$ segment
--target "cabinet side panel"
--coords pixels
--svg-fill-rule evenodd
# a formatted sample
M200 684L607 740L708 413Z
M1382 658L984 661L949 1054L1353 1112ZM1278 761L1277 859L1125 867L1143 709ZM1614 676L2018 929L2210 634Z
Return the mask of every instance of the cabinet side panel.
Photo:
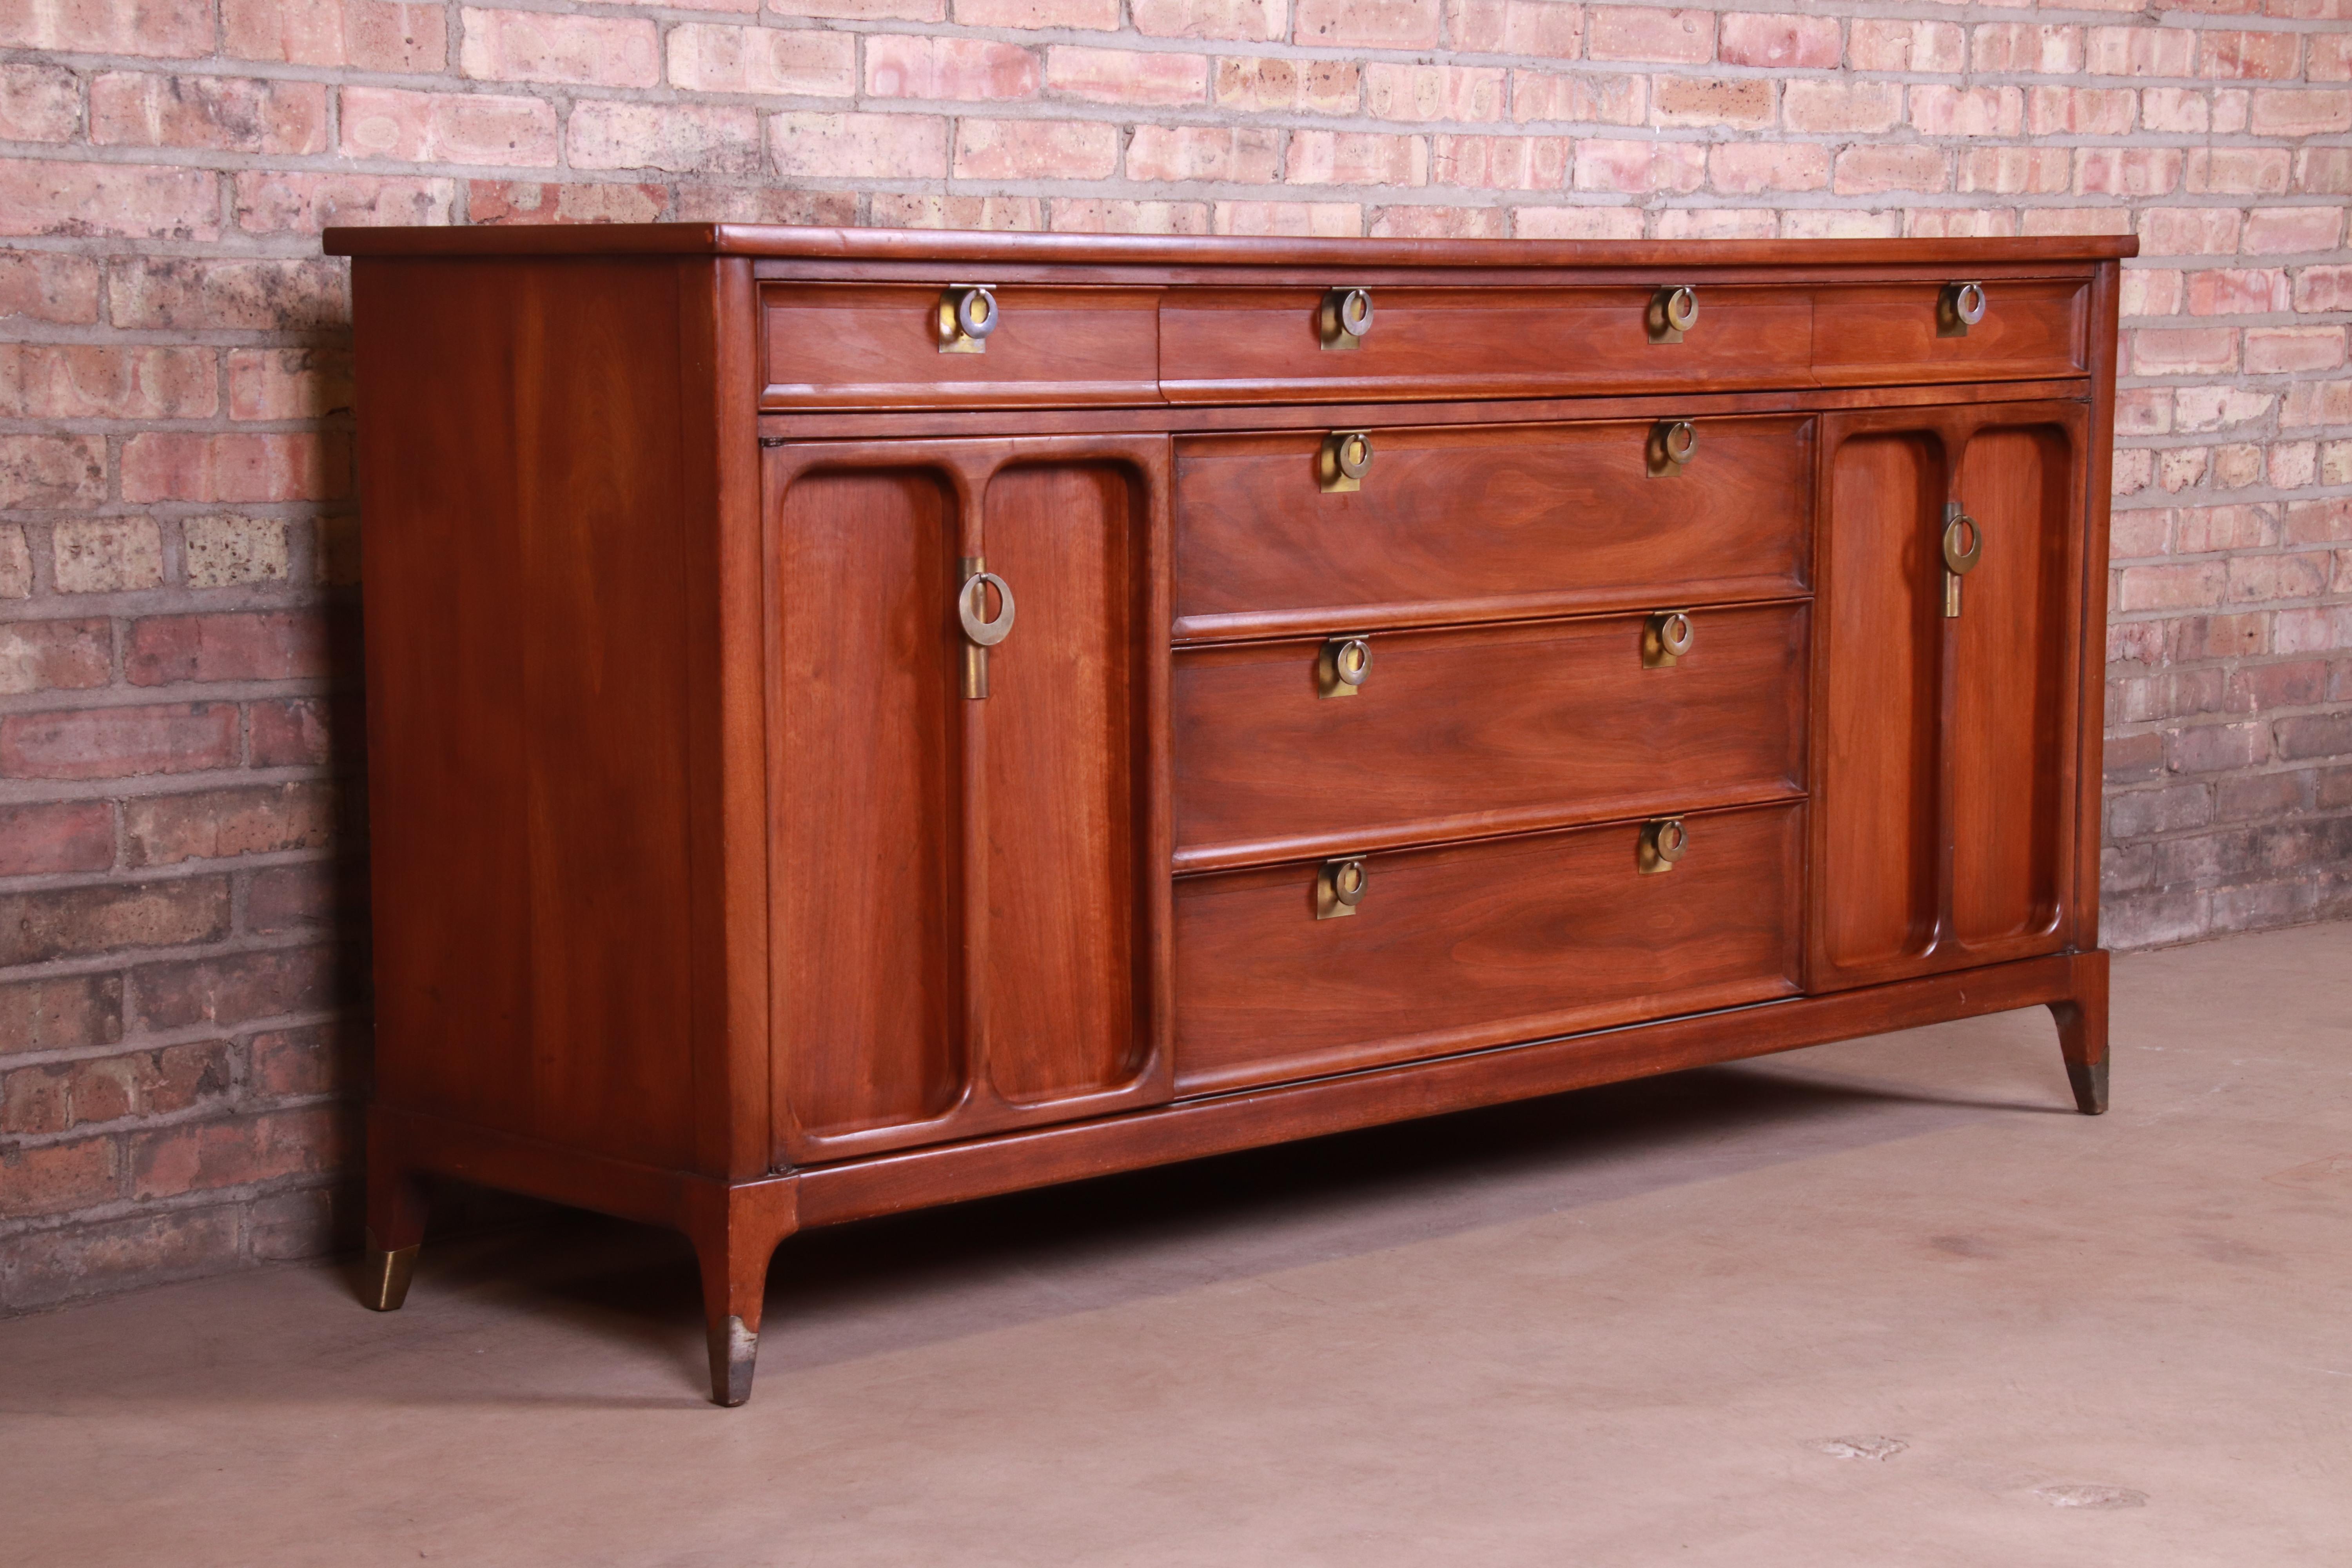
M1838 447L1831 462L1826 575L1826 745L1816 803L1823 819L1823 861L1816 890L1823 953L1835 965L1861 967L1926 950L1936 918L1938 684L1939 564L1933 556L1944 484L1939 447L1927 435L1898 433L1853 437Z
M1101 463L1008 467L988 484L984 527L988 566L1014 587L1016 628L991 655L985 738L988 940L981 976L991 1081L1009 1100L1031 1101L1118 1087L1138 1071L1145 1047L1138 991L1135 849L1139 815L1136 689L1137 595L1142 584L1140 499L1127 469Z
M362 427L382 1092L386 1100L582 1148L677 1165L691 1159L688 719L697 696L688 677L685 533L698 526L682 476L677 262L571 260L362 263L355 288Z
M1969 945L2043 929L2057 913L2061 814L2064 807L2066 686L2074 672L2065 660L2066 551L2074 463L2064 431L2044 427L1986 430L1970 439L1960 468L1960 503L1984 531L1985 546L1978 566L1965 579L1956 658L1963 678L1956 686L1952 748L1954 787L1952 922L1955 938Z
M961 1005L952 978L961 968L951 848L958 828L950 618L954 509L937 474L908 469L814 472L796 480L780 500L777 582L782 754L791 761L772 785L774 909L781 929L775 1003L786 1103L802 1129L829 1133L939 1116L961 1088Z

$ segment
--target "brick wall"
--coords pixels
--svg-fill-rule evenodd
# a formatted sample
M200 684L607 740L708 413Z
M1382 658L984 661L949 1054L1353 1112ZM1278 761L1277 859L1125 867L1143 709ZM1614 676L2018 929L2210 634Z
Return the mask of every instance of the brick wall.
M345 274L315 254L321 225L674 219L1388 236L1629 237L2139 233L2145 256L2126 276L2114 597L2108 936L2123 947L2347 912L2352 895L2352 0L2234 0L2059 8L1853 0L1787 14L1516 0L770 0L484 7L358 0L0 0L0 1310L324 1247L348 1170L363 956L356 748Z

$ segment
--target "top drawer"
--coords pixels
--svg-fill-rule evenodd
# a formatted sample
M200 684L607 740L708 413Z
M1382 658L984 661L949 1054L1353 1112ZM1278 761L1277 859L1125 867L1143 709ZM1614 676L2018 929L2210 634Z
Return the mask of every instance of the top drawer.
M761 407L911 407L1159 404L1156 289L1006 285L992 289L993 315L978 351L943 328L941 306L950 291L922 286L781 283L762 286L760 298L764 375Z
M1934 283L1895 283L1844 286L1822 295L1814 320L1811 355L1818 379L1830 384L2018 379L2080 374L2086 364L2087 285L2077 279L1994 279L1977 286L1983 291L1971 310L1979 318L1963 330L1947 302L1947 287Z

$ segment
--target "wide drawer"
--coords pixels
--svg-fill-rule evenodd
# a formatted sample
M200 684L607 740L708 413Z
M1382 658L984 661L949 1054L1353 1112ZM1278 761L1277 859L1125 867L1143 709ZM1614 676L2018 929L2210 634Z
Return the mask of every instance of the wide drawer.
M1675 342L1651 341L1659 289L1651 287L1472 288L1372 288L1372 322L1360 338L1327 331L1325 290L1197 288L1170 291L1160 307L1162 389L1171 402L1499 396L1734 388L1804 383L1814 300L1801 287L1709 285L1696 290L1701 309L1692 329ZM1326 349L1327 335L1354 346Z
M2080 279L2009 279L1984 283L1981 317L1962 332L1941 305L1946 288L1931 282L1849 285L1823 296L1814 319L1812 357L1820 381L1830 384L2016 379L2081 374L2087 362L2088 286Z
M780 283L762 286L761 296L764 377L761 406L781 408L814 405L883 407L1158 404L1156 289L1010 285L993 289L994 316L980 352L964 352L973 341L942 330L942 289L918 286Z
M1638 853L1642 824L1622 824L1370 856L1361 900L1346 918L1318 918L1319 867L1314 862L1179 879L1175 891L1175 1069L1180 1094L1304 1078L1794 994L1799 963L1801 805L1775 805L1690 815L1683 857L1665 873L1644 873Z
M1636 616L1373 635L1362 684L1348 688L1327 675L1330 643L1309 638L1188 649L1177 658L1172 705L1176 867L1184 871L1544 827L1677 806L1686 808L1791 795L1802 791L1807 608L1802 602L1691 610L1688 647L1669 665L1644 646L1650 616Z
M1810 416L1698 418L1691 461L1666 474L1654 458L1662 424L1656 420L1369 431L1372 458L1357 490L1322 489L1324 433L1295 432L1181 439L1177 447L1175 584L1178 637L1215 638L1543 616L1590 610L1790 596L1806 592L1813 464Z

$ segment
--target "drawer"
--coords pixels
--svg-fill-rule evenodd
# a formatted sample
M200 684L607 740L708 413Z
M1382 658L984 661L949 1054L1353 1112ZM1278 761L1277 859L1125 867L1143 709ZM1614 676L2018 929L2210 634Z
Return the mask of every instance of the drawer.
M835 406L893 407L1158 403L1156 289L1004 286L994 289L995 312L981 353L943 350L941 306L946 291L938 286L788 284L763 285L760 297L764 365L761 407Z
M1829 384L1958 381L2070 376L2083 374L2087 362L2088 286L2079 279L1997 279L1985 282L1981 318L1962 334L1939 335L1946 286L1932 282L1856 285L1822 292L1814 319L1812 357L1819 379Z
M1318 431L1181 439L1177 446L1175 591L1180 638L1223 638L1502 618L1795 595L1806 592L1812 482L1813 425L1810 416L1699 418L1691 461L1670 478L1652 473L1657 420L1477 427L1376 429L1360 489L1324 491L1318 478L1325 436Z
M1803 384L1813 305L1805 288L1710 285L1698 288L1699 315L1679 342L1653 342L1652 319L1659 290L1650 287L1518 288L1370 288L1373 317L1362 337L1329 334L1356 347L1327 350L1325 289L1172 289L1160 304L1162 389L1171 402L1311 400L1539 395Z
M1190 870L1524 830L1640 813L1790 796L1802 791L1807 605L1787 603L1692 610L1688 648L1670 665L1644 653L1645 615L1372 635L1362 684L1349 688L1328 678L1322 638L1192 648L1178 655L1172 701L1176 868Z
M1642 824L1629 823L1370 856L1361 899L1346 918L1318 918L1318 866L1314 862L1179 879L1175 892L1175 1068L1179 1093L1196 1093L1315 1076L1795 994L1801 806L1777 805L1690 815L1684 855L1664 874L1644 874L1637 860Z

